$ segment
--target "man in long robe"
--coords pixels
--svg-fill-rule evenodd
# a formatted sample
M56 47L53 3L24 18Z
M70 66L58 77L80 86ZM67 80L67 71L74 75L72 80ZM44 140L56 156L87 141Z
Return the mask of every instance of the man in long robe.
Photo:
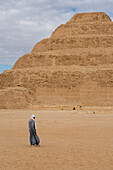
M30 138L30 142L31 146L35 145L39 145L40 141L40 140L36 132L36 126L35 119L35 115L32 115L30 120L29 121L29 126Z

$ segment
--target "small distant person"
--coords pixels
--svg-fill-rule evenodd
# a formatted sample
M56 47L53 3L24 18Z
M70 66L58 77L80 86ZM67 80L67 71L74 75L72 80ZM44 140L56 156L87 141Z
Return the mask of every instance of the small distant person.
M35 121L35 115L32 115L30 120L29 121L28 125L29 124L30 140L30 142L31 146L38 145L36 146L41 146L39 145L40 141L40 140L36 132L37 127Z
M61 105L61 110L63 110L63 107Z
M73 106L73 110L76 110L75 106L74 108Z

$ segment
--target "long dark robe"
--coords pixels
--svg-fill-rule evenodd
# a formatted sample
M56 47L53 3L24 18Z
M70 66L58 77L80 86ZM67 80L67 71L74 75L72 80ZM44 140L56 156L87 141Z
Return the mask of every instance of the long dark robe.
M29 125L30 139L30 144L32 145L36 145L34 144L39 145L40 141L40 140L36 132L35 123L36 122L32 119L30 119L29 121Z

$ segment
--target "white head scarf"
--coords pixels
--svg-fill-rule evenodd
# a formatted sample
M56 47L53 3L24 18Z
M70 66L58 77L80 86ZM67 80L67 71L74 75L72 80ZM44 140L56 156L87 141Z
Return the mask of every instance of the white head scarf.
M31 118L34 119L35 117L35 115L32 115Z
M31 119L32 119L35 121L34 117L35 119L35 115L31 115ZM35 129L37 129L37 126L36 121L35 124Z

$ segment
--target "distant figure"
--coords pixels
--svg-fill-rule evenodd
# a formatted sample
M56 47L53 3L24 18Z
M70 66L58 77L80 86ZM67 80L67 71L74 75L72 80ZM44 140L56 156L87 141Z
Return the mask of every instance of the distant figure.
M81 108L82 108L81 104L80 107Z
M60 106L60 109L63 110L63 108L64 107Z
M39 145L40 141L40 140L36 132L36 127L37 129L35 121L35 115L32 115L30 120L29 121L29 126L30 138L30 142L31 146L37 145L41 146Z
M76 110L75 106L74 108L73 106L73 110Z

